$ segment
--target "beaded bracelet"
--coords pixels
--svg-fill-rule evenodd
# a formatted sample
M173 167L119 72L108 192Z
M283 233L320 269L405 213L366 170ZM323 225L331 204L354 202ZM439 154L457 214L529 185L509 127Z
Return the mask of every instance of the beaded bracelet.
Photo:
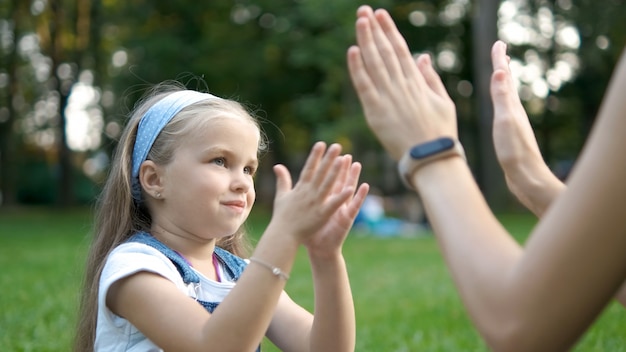
M289 275L281 270L281 269L261 260L254 257L250 257L249 260L256 263L261 265L269 269L273 275L277 276L285 280L286 282L289 278Z

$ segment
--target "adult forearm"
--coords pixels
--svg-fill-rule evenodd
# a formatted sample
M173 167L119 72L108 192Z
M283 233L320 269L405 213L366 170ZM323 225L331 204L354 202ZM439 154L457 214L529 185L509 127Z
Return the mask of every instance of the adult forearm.
M533 169L508 170L510 172L505 172L506 180L509 187L512 192L520 201L523 205L531 211L539 218L543 216L545 212L557 197L562 193L566 186L549 170L545 164L543 164Z
M507 232L496 219L488 207L474 180L466 163L460 158L449 158L426 166L413 176L413 184L416 185L424 202L428 217L463 301L476 325L488 342L493 335L501 335L507 321L512 317L506 315L512 302L511 287L509 280L516 264L522 253L522 248Z
M315 292L314 320L311 331L310 340L311 351L354 351L355 345L355 332L356 328L354 306L344 257L340 253L334 256L321 258L310 256Z
M609 228L597 229L596 242L588 235L595 232L593 227L583 222L580 216L572 217L565 214L580 214L584 211L590 216L608 221L617 210L595 204L582 204L573 200L571 195L564 191L552 207L562 206L557 212L550 210L528 240L524 249L513 240L492 214L474 181L466 164L459 158L451 158L427 166L412 177L424 201L428 215L463 301L478 329L493 350L525 350L542 351L569 349L602 306L606 293L612 289L611 282L599 278L620 275L614 265L617 248L598 238L613 236ZM590 256L589 252L605 254L594 257L594 266L581 259ZM562 310L563 306L577 307L577 310ZM597 290L592 292L585 289L594 286ZM579 306L584 300L589 306ZM595 191L587 189L588 194Z

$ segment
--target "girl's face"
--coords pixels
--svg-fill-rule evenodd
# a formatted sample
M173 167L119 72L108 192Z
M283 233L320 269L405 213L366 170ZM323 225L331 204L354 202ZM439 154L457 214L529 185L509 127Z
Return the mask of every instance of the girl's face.
M181 235L208 239L224 237L236 232L248 216L255 200L253 177L258 165L257 150L260 136L258 128L250 121L237 118L227 117L216 119L187 136L175 152L172 162L165 166L163 176L164 186L162 210L157 221L165 221L164 225L171 230L179 231Z

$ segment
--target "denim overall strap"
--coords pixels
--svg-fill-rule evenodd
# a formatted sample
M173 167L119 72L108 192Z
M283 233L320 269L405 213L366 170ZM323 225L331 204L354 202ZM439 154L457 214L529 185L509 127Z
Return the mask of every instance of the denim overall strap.
M200 280L198 275L193 271L187 262L182 256L159 241L151 235L145 232L139 232L130 237L126 242L136 242L148 245L158 250L169 259L174 264L181 276L185 284L199 285ZM224 266L226 274L234 281L238 280L247 264L244 260L219 247L215 247L214 251L218 258ZM209 302L196 299L196 301L206 309L209 313L213 313L219 303L215 302ZM262 347L259 345L255 351L260 352Z
M226 273L232 281L237 281L246 267L248 263L241 258L219 247L215 247L214 252L218 258L224 266Z
M200 281L198 276L187 263L187 262L182 256L159 241L151 235L145 232L139 232L130 237L126 242L136 242L148 245L158 250L170 260L175 265L181 276L185 284L194 283L199 283Z

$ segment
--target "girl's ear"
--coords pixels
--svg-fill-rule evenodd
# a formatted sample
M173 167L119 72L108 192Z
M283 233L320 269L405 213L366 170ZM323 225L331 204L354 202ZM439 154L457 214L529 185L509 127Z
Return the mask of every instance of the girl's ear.
M145 160L140 167L139 176L140 183L144 191L148 196L159 199L162 195L163 189L162 181L161 168L151 160Z

